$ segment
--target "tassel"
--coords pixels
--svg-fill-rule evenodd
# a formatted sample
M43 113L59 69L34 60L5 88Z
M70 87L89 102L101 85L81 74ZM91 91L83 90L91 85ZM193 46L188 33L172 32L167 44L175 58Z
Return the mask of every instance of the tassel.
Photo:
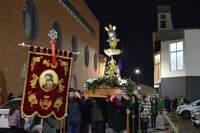
M52 52L52 64L55 65L56 65L56 47L57 41L55 39L51 39L50 41Z

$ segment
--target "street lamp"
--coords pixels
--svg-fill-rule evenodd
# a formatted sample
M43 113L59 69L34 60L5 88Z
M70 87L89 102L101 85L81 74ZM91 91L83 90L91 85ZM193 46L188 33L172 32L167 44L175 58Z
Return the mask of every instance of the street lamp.
M136 88L139 90L141 90L141 87L139 86Z
M138 75L140 74L140 69L136 68L138 69L135 69L135 74Z
M136 77L136 84L139 84L139 76L141 72L141 70L137 68L136 70L135 68L135 72L134 70Z
M142 71L138 68L136 68L134 72L136 76L136 81L137 89L140 90L141 90L141 87L139 85L139 76L141 72ZM139 108L138 106L139 112L139 122L138 120L139 124L138 122L139 126L139 131L137 132L141 133L141 122L140 115L141 103L139 103Z

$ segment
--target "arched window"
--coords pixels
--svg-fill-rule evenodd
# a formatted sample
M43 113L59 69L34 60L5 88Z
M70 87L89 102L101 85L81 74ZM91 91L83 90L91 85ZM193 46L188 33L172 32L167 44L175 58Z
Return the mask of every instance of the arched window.
M97 69L98 61L97 57L98 59L96 52L94 55L94 69L96 72Z
M88 67L89 65L89 50L88 46L85 46L84 58L85 66Z
M26 63L22 65L21 66L20 79L20 91L22 91L24 86L25 80L26 67Z
M54 21L53 28L54 30L55 28L55 32L56 31L58 36L57 41L57 49L61 49L62 47L62 37L60 24L56 21L55 23Z
M77 89L77 79L75 75L73 75L71 79L70 85L70 89L71 88Z
M72 38L71 42L72 40L72 52L78 52L78 43L77 39L75 35L73 35ZM73 60L74 62L77 58L77 55L75 54L73 54Z
M37 9L33 1L34 0L26 0L25 5L23 9L23 17L24 31L28 38L28 39L33 40L37 37L38 29L38 14Z

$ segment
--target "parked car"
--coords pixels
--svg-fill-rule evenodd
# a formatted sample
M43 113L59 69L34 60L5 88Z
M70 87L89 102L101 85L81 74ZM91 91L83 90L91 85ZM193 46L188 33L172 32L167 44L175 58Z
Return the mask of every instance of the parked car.
M193 125L198 126L200 126L200 107L197 108L191 111L191 116L190 114L191 120Z
M192 110L196 109L196 108L200 107L200 100L197 100L189 104L186 104L178 106L176 110L176 113L180 115L184 118L189 118Z
M11 100L6 102L0 106L0 133L7 133L11 132L11 130L9 126L8 119L10 109L17 108L21 103L21 98L13 98L15 99L11 99Z
M0 109L8 109L19 106L21 103L21 98L16 98L12 99L8 101L7 101L0 106Z

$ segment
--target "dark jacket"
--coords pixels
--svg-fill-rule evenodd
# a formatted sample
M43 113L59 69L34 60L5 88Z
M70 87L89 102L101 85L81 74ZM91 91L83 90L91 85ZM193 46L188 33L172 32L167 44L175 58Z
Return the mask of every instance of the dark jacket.
M82 104L80 99L69 99L68 104L68 115L67 117L68 123L75 124L81 124L81 105L82 107L81 103Z
M137 131L139 128L139 104L137 99L136 101L131 103L131 112L129 120L130 122L130 133L137 133ZM133 121L134 123L134 130L133 127ZM133 115L134 117L135 118L132 117Z
M108 112L108 126L116 131L118 131L125 130L126 128L126 111L124 107L125 106L117 107L115 106L113 102L108 102L108 106L107 110L108 108L107 114Z
M153 115L157 115L158 113L158 102L155 98L155 101L152 100L151 103L151 114Z
M175 110L177 108L178 104L178 99L176 98L172 100L172 108Z
M81 107L82 117L82 124L88 125L91 124L91 111L92 101L91 100L87 100L83 102Z
M91 117L93 118L91 118L93 122L102 121L103 119L104 123L107 119L107 115L106 117L107 111L106 113L107 109L106 111L107 104L105 99L101 98L97 98L93 99L93 100L91 108ZM95 115L96 113L96 117Z

